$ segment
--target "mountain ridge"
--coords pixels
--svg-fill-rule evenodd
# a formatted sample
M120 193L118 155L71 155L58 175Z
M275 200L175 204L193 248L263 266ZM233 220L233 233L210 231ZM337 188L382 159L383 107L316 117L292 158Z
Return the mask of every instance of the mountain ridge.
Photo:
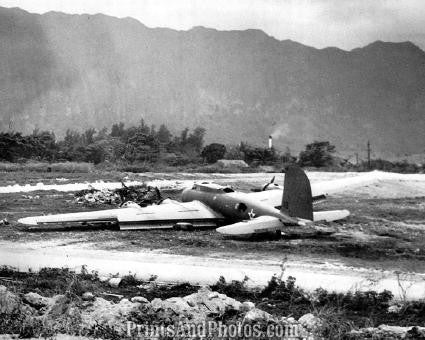
M266 146L268 135L274 134L276 146L298 151L306 144L316 139L330 140L345 154L363 153L366 140L371 140L376 156L421 153L425 148L423 133L425 129L425 52L411 42L391 43L379 41L348 51L334 47L319 49L289 40L279 40L258 29L222 31L198 26L183 32L167 28L150 28L132 18L116 18L105 15L71 14L53 12L37 15L18 9L11 10L0 7L0 78L5 85L0 93L0 129L7 130L12 123L12 128L26 132L35 128L55 130L60 137L67 128L107 127L121 120L134 125L143 117L148 123L157 124L165 123L176 130L200 125L207 129L207 141L234 143L245 141Z

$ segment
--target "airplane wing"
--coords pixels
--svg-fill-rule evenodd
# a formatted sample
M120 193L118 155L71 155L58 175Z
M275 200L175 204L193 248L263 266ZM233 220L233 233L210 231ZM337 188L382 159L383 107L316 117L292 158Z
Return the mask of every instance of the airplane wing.
M224 235L228 236L247 237L252 235L270 232L274 232L283 229L284 225L277 217L267 216L259 216L259 217L252 219L217 228L216 231Z
M350 215L350 211L343 209L345 210L320 211L314 211L313 214L313 218L314 222L330 222L339 220L344 219Z
M313 199L313 202L318 201L326 197L327 195L334 194L341 192L352 187L369 184L376 181L376 176L371 175L371 173L365 173L359 175L326 181L311 183L311 187ZM271 205L276 208L281 206L282 200L283 190L277 189L271 190L247 193L249 196L263 203Z
M259 216L259 217L252 219L217 228L216 231L224 235L229 236L246 237L257 234L280 231L284 231L285 227L284 223L279 218L270 216ZM331 211L325 211L313 212L314 222L330 222L346 218L350 214L348 210L335 210ZM306 225L312 221L306 221Z
M198 201L195 201L183 203L172 200L167 200L159 205L153 205L145 207L133 206L121 208L97 211L76 213L63 214L29 217L19 219L18 222L26 225L45 227L61 224L99 224L111 222L118 224L120 230L155 229L163 229L172 228L177 222L187 222L196 227L213 227L217 225L217 222L223 219L222 215L214 211L204 204Z

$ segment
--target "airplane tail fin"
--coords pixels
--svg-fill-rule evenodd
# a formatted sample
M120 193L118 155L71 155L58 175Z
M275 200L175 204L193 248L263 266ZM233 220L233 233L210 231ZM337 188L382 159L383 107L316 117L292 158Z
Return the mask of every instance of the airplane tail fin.
M313 219L313 202L310 182L305 173L300 167L293 165L289 165L285 173L284 190L282 200L282 206L281 211L293 217L296 217L312 221Z

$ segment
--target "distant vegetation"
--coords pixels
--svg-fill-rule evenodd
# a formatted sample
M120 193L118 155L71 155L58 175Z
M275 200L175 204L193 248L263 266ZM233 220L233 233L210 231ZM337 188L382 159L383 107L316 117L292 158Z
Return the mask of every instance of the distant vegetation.
M127 171L146 171L155 166L171 167L175 168L182 167L201 166L205 164L212 164L223 158L232 159L241 159L254 166L263 165L273 165L282 161L280 154L274 149L255 147L245 143L235 146L228 146L218 143L214 143L204 146L205 128L198 127L191 131L187 127L179 133L174 135L163 123L158 129L155 125L149 126L142 119L138 126L126 127L123 122L112 125L110 131L106 128L98 131L92 127L82 132L68 129L62 140L57 140L53 132L35 130L29 136L18 132L6 132L0 133L0 161L11 162L0 164L0 170L7 171L21 170L25 165L18 165L14 163L24 163L28 164L27 170L36 171L43 167L41 162L50 162L54 164L91 163L108 168L115 167Z
M261 170L260 166L267 166L276 171L280 171L287 163L296 163L304 167L338 171L338 170L365 171L372 169L409 173L422 172L425 166L403 162L394 162L378 159L353 165L345 160L335 156L336 147L328 141L316 141L307 145L298 158L292 155L288 147L283 153L274 148L259 147L242 142L238 145L228 145L213 143L204 146L205 128L198 127L191 131L187 127L175 135L163 123L158 129L155 125L149 126L142 119L138 126L126 127L124 123L113 124L110 131L106 128L99 131L91 127L82 132L68 129L62 140L57 140L53 132L34 130L32 134L24 135L19 132L0 132L0 171L20 171L87 172L93 170L93 164L102 169L134 172L178 170L189 170L210 172L231 171L240 171L240 169L224 169L215 164L220 159L236 159L245 161L250 167L247 171Z

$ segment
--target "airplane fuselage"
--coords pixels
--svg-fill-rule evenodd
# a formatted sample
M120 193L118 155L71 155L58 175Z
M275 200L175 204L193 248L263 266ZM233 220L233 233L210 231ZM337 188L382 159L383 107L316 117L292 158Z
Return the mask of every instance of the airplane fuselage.
M194 189L185 189L182 194L182 202L188 202L197 200L200 201L215 211L223 215L226 219L239 221L251 219L260 216L271 216L279 218L285 217L280 212L280 211L269 205L262 203L257 200L253 199L246 194L241 192L207 192Z

